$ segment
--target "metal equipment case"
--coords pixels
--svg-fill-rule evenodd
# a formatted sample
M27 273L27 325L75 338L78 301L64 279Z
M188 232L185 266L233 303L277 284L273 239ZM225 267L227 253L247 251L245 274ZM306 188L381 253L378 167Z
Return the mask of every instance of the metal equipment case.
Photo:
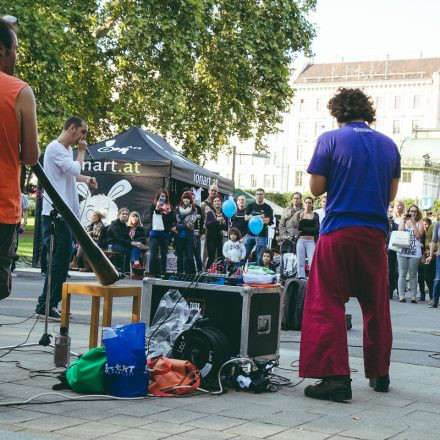
M193 283L186 281L165 280L149 278L144 278L143 282L141 312L141 320L150 325L162 296L170 289L177 289L189 304L197 304L201 311L203 318L208 318L211 325L222 330L230 340L233 356L241 356L256 359L265 359L269 360L277 358L279 354L280 328L281 324L280 315L281 295L279 287L267 288L261 288L246 286L231 286L202 283Z

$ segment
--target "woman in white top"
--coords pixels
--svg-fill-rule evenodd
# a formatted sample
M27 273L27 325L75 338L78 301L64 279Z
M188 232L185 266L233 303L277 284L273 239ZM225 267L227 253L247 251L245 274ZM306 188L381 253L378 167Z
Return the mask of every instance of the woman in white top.
M398 226L405 217L405 208L404 201L402 200L397 200L397 202L395 202L393 216L393 220Z
M399 302L406 302L405 296L406 276L409 271L410 285L411 303L417 303L416 297L417 289L417 280L418 268L422 255L422 245L420 239L424 233L424 230L422 220L422 213L416 205L411 205L405 218L399 223L399 231L408 231L410 235L410 246L407 248L402 248L402 250L397 253L397 257L399 270L398 286L399 296Z

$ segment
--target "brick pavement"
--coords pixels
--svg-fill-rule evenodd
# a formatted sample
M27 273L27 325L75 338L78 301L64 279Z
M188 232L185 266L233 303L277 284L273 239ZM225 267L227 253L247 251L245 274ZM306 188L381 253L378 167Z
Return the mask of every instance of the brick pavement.
M50 395L39 398L35 404L0 407L0 440L56 439L81 438L85 439L134 440L167 439L182 440L189 439L220 440L224 439L245 440L267 439L274 440L325 440L369 439L422 440L440 439L440 368L396 363L392 363L390 393L382 394L373 392L363 376L362 358L351 358L353 399L350 403L337 403L313 400L304 397L302 389L313 381L307 380L295 387L285 387L275 393L255 394L230 390L222 396L205 395L182 398L149 398L133 401L60 401L61 396ZM38 394L52 392L51 387L57 380L40 376L30 378L28 371L17 368L13 361L18 361L25 367L37 369L53 369L51 348L35 347L18 349L0 359L0 374L0 402L22 401ZM22 343L34 322L33 318L24 324L0 327L1 346ZM282 344L280 369L276 372L298 382L297 374L289 364L298 357L297 344ZM87 349L88 326L72 323L70 330L72 338L72 350L82 353ZM30 337L30 341L38 341L43 331L43 322L39 322ZM0 315L0 323L17 322L21 318ZM297 332L283 332L283 339L294 339L299 337ZM55 335L57 325L50 322L49 331ZM66 396L79 397L74 392L62 391Z

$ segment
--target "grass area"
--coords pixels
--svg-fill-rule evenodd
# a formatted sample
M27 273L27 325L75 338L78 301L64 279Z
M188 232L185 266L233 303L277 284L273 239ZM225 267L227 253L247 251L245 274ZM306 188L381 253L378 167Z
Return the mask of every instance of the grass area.
M19 236L18 249L17 254L18 252L19 257L25 258L32 261L33 249L34 233L34 229L35 217L28 217L27 225L24 233L20 234Z

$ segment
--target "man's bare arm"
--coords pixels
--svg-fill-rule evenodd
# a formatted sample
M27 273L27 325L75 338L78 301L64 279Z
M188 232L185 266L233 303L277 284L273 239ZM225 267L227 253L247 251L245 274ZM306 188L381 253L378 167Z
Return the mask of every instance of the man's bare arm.
M397 194L399 182L399 179L395 178L396 179L392 179L390 189L390 202L394 200Z
M310 186L310 190L312 194L316 197L317 197L323 194L327 191L327 178L324 176L316 174L311 174L309 186Z
M35 97L31 88L28 86L21 90L17 97L16 104L16 112L20 126L21 134L20 144L21 148L20 157L22 162L27 165L34 165L38 160L40 154L40 150L38 144L37 122Z

